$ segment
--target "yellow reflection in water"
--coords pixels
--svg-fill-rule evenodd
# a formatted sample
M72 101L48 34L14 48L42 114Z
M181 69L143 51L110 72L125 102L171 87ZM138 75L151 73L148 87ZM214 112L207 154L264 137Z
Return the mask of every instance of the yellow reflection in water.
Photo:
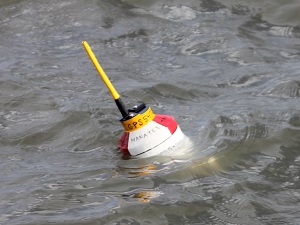
M133 198L137 198L140 202L148 202L152 199L159 196L160 194L160 192L156 191L144 191L140 192L134 195Z
M158 167L154 166L156 165L149 165L142 167L137 170L133 171L130 171L129 174L137 176L143 176L149 174Z

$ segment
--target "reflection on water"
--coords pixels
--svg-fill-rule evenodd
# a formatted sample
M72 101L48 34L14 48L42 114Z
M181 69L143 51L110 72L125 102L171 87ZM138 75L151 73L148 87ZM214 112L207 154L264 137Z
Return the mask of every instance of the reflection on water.
M299 171L300 165L299 56L299 1L265 0L261 1L227 0L223 1L191 0L184 2L177 0L153 1L119 0L108 1L104 0L90 1L68 0L43 2L31 0L7 1L0 2L0 93L0 165L1 172L0 223L5 225L20 224L224 224L299 224ZM129 107L143 100L157 113L174 115L185 135L190 137L192 145L175 154L144 159L125 158L117 148L117 140L123 132L115 106L81 46L81 40L87 40L92 46L102 65Z

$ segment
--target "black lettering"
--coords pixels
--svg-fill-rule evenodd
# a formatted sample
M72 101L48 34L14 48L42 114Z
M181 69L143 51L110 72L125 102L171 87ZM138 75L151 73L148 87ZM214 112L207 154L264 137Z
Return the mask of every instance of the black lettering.
M161 122L165 122L166 121L166 117L162 117L161 120Z
M128 124L129 131L130 130L134 129L133 128L131 124Z
M147 116L144 116L143 119L145 122L148 122L148 120ZM148 115L148 117L149 117L149 116Z
M142 119L139 119L138 121L140 126L144 125L143 124Z
M137 122L133 122L133 125L136 129Z

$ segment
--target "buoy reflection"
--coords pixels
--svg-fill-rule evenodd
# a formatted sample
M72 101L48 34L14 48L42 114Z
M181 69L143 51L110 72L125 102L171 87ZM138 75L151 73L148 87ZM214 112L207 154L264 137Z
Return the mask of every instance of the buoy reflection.
M152 199L158 197L161 193L157 191L142 191L138 193L133 196L133 198L138 199L138 201L143 202L148 202Z

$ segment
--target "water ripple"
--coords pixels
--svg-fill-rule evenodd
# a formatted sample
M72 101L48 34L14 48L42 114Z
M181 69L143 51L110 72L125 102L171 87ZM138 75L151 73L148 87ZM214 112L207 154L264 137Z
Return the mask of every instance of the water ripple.
M1 209L0 223L5 225L20 224L225 224L296 224L299 220L299 137L299 36L299 4L297 0L283 3L279 1L202 1L190 0L183 2L178 0L168 1L105 0L84 2L77 0L54 0L50 2L40 2L29 0L2 0L0 4L0 88L0 153ZM115 144L123 131L115 105L80 44L83 39L88 40L105 70L129 107L143 100L157 113L172 114L193 143L183 155L160 156L147 159L136 159L123 156Z

